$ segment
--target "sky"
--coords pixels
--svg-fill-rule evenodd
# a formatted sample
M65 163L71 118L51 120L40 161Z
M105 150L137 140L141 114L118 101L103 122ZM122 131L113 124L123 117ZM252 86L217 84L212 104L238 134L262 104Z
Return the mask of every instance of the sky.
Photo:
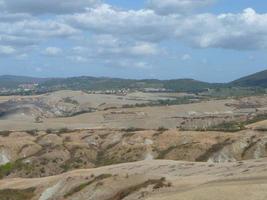
M262 0L109 0L0 0L0 75L17 75L41 77L60 77L81 76L114 77L140 79L168 79L191 78L203 81L214 82L228 82L246 75L267 69L267 2Z

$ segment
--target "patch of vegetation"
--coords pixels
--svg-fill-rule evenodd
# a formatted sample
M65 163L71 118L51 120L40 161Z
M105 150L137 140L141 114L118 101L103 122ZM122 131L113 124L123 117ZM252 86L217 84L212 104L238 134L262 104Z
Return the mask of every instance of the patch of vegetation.
M130 127L126 129L122 129L122 131L127 132L131 132L144 131L144 129L132 127Z
M79 105L79 102L75 100L70 97L67 97L63 99L64 103L67 103L75 105Z
M175 145L173 146L171 146L166 149L159 152L158 159L164 159L166 155L170 153L172 151L178 147Z
M109 149L105 149L98 152L97 157L94 163L96 166L97 167L112 165L116 164L134 162L142 159L143 152L146 150L144 145L141 147L135 147L137 148L131 147L127 147L129 148L123 147L118 147L118 149L115 149L113 154L109 153Z
M2 178L9 175L13 170L15 167L13 163L7 163L7 164L0 166L0 178Z
M37 188L28 188L30 189L18 190L12 189L0 190L0 199L3 200L29 200L33 198L34 197L34 193L36 189Z
M198 102L202 100L202 98L189 96L185 96L183 97L179 97L175 99L171 99L161 100L154 101L147 103L140 103L129 105L124 105L121 107L126 108L145 107L163 106L170 105L168 106L174 105L178 105L189 104Z
M3 131L0 131L0 136L7 137L13 132L6 130Z
M67 128L60 128L57 132L57 134L60 134L72 132L73 131Z
M162 132L169 130L168 129L162 126L158 128L157 131Z
M47 129L46 132L48 134L61 134L68 133L72 132L72 130L67 128L61 128L57 130L55 129Z
M98 110L94 108L89 108L84 110L83 110L75 112L76 113L69 113L71 112L65 113L65 117L67 118L68 117L72 117L88 113L96 112Z
M205 153L201 155L197 158L196 159L197 162L204 162L208 161L209 158L215 153L221 150L226 146L233 144L234 141L229 138L224 141L223 142L212 145L211 148L208 149Z
M95 177L91 180L87 182L81 184L76 187L72 188L68 193L64 195L64 198L70 197L70 196L74 195L74 194L79 192L85 188L98 181L100 181L106 179L110 177L112 177L112 175L110 174L103 174L101 175L100 175L96 177Z
M236 132L247 129L246 128L246 124L247 125L262 121L267 120L267 114L259 114L251 118L244 121L234 121L226 122L219 124L218 125L205 128L201 129L201 128L195 130L198 131L214 131L231 132ZM262 127L264 128L258 128L255 130L262 131L266 131L267 129L267 128Z
M232 121L234 122L225 122L218 125L209 127L203 129L199 129L196 131L214 131L231 132L237 132L245 129L245 124L242 122L238 122Z
M8 163L4 165L0 166L0 179L1 179L9 175L16 170L25 170L27 173L27 171L31 171L32 169L31 165L27 164L22 162L22 160L16 160L18 161Z
M253 129L260 132L266 132L267 131L267 127L257 127Z
M210 90L203 95L205 95L212 98L217 98L222 99L230 97L237 97L237 98L250 96L257 95L261 95L266 93L266 90L263 88L259 88L255 87L251 88L247 87L235 87L229 86L231 87L220 87Z
M249 150L252 149L256 144L257 146L257 143L261 141L260 139L256 141L252 141L255 139L255 136L253 136L250 138L250 142L248 146L244 148L246 149L243 150L241 157L242 155L242 158L244 158Z
M235 85L243 87L261 87L266 88L267 84L267 70L265 70L260 72L244 77L243 77L231 83L233 85Z
M47 128L46 133L49 134L53 133L53 129L48 129Z
M267 120L267 114L259 114L253 117L253 118L246 121L245 124L246 125L254 123L261 121Z
M187 104L194 103L200 101L200 99L193 99L193 98L189 96L184 96L186 97L180 97L175 99L159 100L158 103L159 106L164 105L178 105Z
M26 130L25 132L30 135L34 136L37 135L38 131L37 129L34 129L30 130Z
M105 151L100 151L99 153L98 151L97 158L95 164L98 167L102 166L106 166L115 164L119 164L119 162L113 157L106 157L105 153L106 155Z
M112 197L105 200L121 200L127 197L135 192L136 192L144 188L146 188L151 185L155 185L153 187L154 190L159 189L165 187L171 187L171 183L166 183L166 179L164 178L160 178L162 179L152 179L144 182L140 184L129 187L120 191Z

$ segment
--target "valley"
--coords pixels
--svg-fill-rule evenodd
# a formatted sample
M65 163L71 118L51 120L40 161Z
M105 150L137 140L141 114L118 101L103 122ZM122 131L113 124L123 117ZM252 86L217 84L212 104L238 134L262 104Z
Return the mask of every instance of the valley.
M183 92L160 92L128 91L124 93L104 93L73 90L69 89L40 94L21 96L0 96L0 200L64 200L68 199L91 200L160 200L195 199L196 195L200 200L213 199L251 199L262 200L266 199L267 155L267 98L265 94L221 97L211 96L204 92L197 93Z

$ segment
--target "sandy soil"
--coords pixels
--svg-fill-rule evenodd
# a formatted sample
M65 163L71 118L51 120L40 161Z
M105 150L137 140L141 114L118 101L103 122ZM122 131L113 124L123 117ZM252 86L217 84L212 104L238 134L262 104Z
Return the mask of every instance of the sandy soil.
M43 119L43 123L34 123L26 118L14 119L0 120L0 130L20 130L39 129L44 130L48 128L61 128L65 127L74 129L91 128L127 128L131 127L151 129L156 129L161 126L168 128L176 128L181 122L183 117L197 116L210 115L215 116L234 115L234 109L225 105L227 103L232 100L220 100L216 101L213 101L198 103L184 105L170 106L146 107L140 108L122 108L83 114L72 117L64 118L53 118Z
M78 170L66 173L58 176L36 179L8 179L0 181L0 192L6 189L20 190L30 188L36 188L34 194L34 199L45 200L51 199L58 200L62 199L97 200L101 199L106 200L122 199L133 200L139 199L154 200L197 200L203 200L212 199L221 200L223 199L228 200L232 199L239 200L265 200L267 196L267 170L267 159L253 160L245 162L222 164L197 163L168 161L146 161L123 164L88 170ZM151 180L159 180L162 179L162 185L155 186ZM103 174L110 175L98 180L92 177L98 177ZM78 188L83 183L87 181L88 185ZM93 180L89 185L88 181ZM74 187L74 192L70 193Z

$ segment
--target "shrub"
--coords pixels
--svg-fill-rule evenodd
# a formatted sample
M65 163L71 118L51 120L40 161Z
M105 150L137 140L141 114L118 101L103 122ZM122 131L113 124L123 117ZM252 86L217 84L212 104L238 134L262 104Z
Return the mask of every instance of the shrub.
M160 127L156 130L162 132L163 131L167 131L168 129L162 126Z
M25 132L31 135L35 135L39 132L38 131L37 129L32 129L34 130L28 130Z
M53 133L53 130L52 129L48 129L47 128L46 133L49 134Z

